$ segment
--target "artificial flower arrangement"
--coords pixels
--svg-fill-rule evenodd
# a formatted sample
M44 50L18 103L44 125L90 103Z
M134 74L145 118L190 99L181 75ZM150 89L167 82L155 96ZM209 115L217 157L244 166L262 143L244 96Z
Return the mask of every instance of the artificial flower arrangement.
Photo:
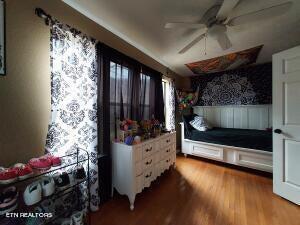
M156 137L160 135L161 133L162 125L159 121L155 119L149 120L142 120L138 122L133 120L128 119L124 119L126 120L120 121L119 141L123 142L128 145L138 144L139 143L143 140Z
M152 137L156 137L160 135L161 131L162 125L158 120L153 118L154 119L148 120L144 120L140 121L140 126L143 134L144 139L148 139Z
M198 100L199 90L199 85L196 91L197 92L192 92L182 91L176 90L177 99L179 106L179 111L181 112L185 109L191 107L195 104L196 104Z

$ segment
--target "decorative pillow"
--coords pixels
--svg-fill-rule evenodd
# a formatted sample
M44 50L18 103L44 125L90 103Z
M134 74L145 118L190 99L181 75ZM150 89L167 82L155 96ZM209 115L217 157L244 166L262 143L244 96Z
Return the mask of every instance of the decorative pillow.
M195 114L191 114L189 115L183 115L182 118L184 123L185 129L186 130L189 132L195 129L190 125L190 122L197 116L199 115Z
M207 122L206 121L202 116L197 116L193 119L195 120L190 121L191 126L195 128L196 130L203 131L208 131L206 130L211 129Z

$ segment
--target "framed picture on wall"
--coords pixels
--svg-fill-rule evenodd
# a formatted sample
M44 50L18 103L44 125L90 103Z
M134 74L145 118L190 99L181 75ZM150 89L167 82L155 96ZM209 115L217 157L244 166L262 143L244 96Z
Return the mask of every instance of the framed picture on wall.
M2 0L0 0L0 75L4 76L6 71L5 54L5 2Z

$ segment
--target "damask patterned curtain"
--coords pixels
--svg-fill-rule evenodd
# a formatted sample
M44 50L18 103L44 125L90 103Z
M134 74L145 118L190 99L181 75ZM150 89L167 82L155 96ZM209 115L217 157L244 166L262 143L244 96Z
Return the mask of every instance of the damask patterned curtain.
M51 99L52 111L46 143L46 151L58 155L64 155L72 153L79 148L87 150L90 156L91 210L97 210L99 201L98 192L97 137L97 85L96 62L96 41L82 34L76 30L58 22L54 21L51 25L51 40L50 44L51 54Z
M171 79L170 79L166 88L166 128L169 130L175 130L175 84L173 80Z

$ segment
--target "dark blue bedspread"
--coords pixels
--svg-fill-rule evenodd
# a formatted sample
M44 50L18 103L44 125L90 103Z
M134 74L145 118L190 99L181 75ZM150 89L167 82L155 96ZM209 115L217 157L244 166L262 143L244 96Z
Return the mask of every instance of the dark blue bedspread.
M263 130L244 129L226 128L220 128L216 127L210 130L206 131L199 131L193 128L189 123L190 119L191 121L195 115L183 116L183 120L185 127L185 138L191 140L211 143L230 146L254 149L272 152L272 132Z
M203 132L194 129L190 133L186 138L192 140L224 145L231 146L241 147L246 148L261 150L272 152L272 132L268 131L260 130L244 129L222 128L213 128L213 129Z

